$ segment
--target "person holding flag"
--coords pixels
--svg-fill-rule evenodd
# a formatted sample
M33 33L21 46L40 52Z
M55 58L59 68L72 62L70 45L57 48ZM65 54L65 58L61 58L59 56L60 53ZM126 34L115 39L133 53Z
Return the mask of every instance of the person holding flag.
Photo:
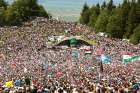
M123 64L124 63L128 63L133 62L140 60L140 56L139 55L135 55L131 53L127 52L123 52L122 59Z
M102 54L101 56L101 60L103 64L111 64L111 57L107 55Z

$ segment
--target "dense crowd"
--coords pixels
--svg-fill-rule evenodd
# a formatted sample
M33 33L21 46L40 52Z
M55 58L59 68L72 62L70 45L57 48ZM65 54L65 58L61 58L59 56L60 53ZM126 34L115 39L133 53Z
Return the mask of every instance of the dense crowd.
M140 55L140 45L134 45L128 42L117 39L113 39L109 38L101 37L97 35L89 28L83 25L76 23L65 22L56 20L40 18L38 18L30 22L26 22L23 26L19 27L6 27L0 28L0 87L1 91L17 91L17 93L37 93L35 92L42 93L136 93L139 89L139 81L140 77L139 68L139 61L126 64L122 63L122 58L123 52L131 53L134 55ZM76 35L83 35L87 38L92 40L96 40L96 44L91 47L92 54L86 54L84 49L80 48L84 46L82 46L77 48L71 47L65 49L61 48L57 49L48 49L47 44L48 38L46 37L57 35L63 35L70 36L71 34L75 36ZM101 54L108 54L111 58L111 64L103 64L103 67L100 67L100 58ZM3 86L5 82L13 80L15 87L10 87ZM26 79L27 77L30 78L30 84L27 84ZM20 84L16 85L16 80L20 80ZM65 33L66 29L70 31L70 33Z

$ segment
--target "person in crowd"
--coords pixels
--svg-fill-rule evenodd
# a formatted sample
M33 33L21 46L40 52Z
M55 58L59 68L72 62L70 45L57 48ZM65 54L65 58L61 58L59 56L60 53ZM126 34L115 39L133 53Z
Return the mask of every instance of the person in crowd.
M0 27L0 40L3 40L3 43L0 43L0 93L138 93L139 89L139 81L140 77L139 68L139 59L138 61L125 64L122 61L122 52L132 53L134 55L140 55L140 45L134 45L128 42L123 41L119 39L113 39L105 37L101 37L97 35L88 27L80 24L76 24L71 22L67 22L51 19L51 20L43 18L38 18L32 21L24 23L24 25L20 27ZM76 35L84 35L86 38L97 41L97 44L93 45L92 52L91 54L85 54L84 49L80 48L74 48L70 47L65 49L61 46L59 48L51 49L47 48L46 42L51 40L46 37L52 36L61 35L63 34L67 36ZM103 54L108 54L111 58L111 64L102 64L102 71L100 71L101 68L98 63L100 62L100 56ZM7 81L12 81L13 83L8 84ZM77 52L73 57L73 51ZM57 42L57 40L54 41Z

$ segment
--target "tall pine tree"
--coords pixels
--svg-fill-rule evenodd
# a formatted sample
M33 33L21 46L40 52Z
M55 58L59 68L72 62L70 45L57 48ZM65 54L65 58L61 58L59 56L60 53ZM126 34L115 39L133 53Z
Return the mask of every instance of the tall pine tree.
M89 14L91 14L90 19L88 25L92 27L94 27L100 13L100 7L98 3L96 6L92 6L92 8L90 10L91 13Z
M101 11L101 13L98 18L95 25L95 28L97 32L106 32L106 27L108 23L109 15L109 13L107 9L105 9Z
M22 23L22 22L30 19L31 18L38 16L48 17L48 15L44 8L42 6L38 5L37 0L17 0L10 6L9 6L5 12L5 17L7 18L5 18L8 25L18 25Z
M136 12L137 18L137 22L140 23L140 0L138 0L136 6Z
M114 10L114 14L110 17L107 25L107 32L110 37L119 38L123 38L123 32L124 34L123 29L123 23L121 22L123 22L121 18L120 19L121 15L120 16L119 11L122 9L119 8Z
M2 8L2 7L6 9L8 4L3 0L0 0L0 8Z
M131 34L132 36L134 28L138 25L137 20L136 7L136 5L134 1L133 1L131 5L131 8L128 16L127 27L126 26L127 33L126 31L125 35L128 39L130 36Z
M0 0L0 26L6 25L5 24L5 15L4 14L8 4L3 0Z
M110 0L108 4L107 3L107 8L111 14L112 11L115 7L113 3L113 0Z
M123 31L124 34L128 31L127 30L128 22L127 22L130 9L130 2L128 0L124 0L124 1L121 7L120 6L121 9L119 14L122 16L120 18L122 19ZM126 38L128 37L124 35L124 36L122 37Z
M132 35L131 34L130 41L131 42L134 44L136 44L140 43L140 23L134 30L133 32L135 33Z
M105 0L101 6L101 9L103 9L107 7Z
M85 3L81 14L80 21L81 24L88 24L89 22L90 13L90 9L88 5L86 4L88 3Z

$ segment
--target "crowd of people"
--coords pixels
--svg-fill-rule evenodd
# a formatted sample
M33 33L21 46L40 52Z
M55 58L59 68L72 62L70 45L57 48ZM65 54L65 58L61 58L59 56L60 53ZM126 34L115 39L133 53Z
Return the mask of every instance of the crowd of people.
M12 26L14 27L1 27L0 30L0 92L23 93L82 93L138 93L139 89L139 79L140 81L139 64L140 60L132 62L125 64L122 61L122 56L124 52L130 53L134 55L140 55L140 45L134 45L126 41L122 41L121 39L117 39L98 36L89 28L83 25L77 23L67 22L50 19L41 18L37 18L29 22L24 23L24 25L20 27ZM48 49L47 46L48 36L63 35L67 36L74 35L74 36L78 35L82 35L86 38L92 40L96 40L96 42L91 48L91 54L86 54L84 49L80 48L86 45L79 47L69 47L65 49L61 48L57 49ZM100 56L103 54L109 55L111 58L111 64L101 64ZM9 81L13 81L13 87L6 87L5 83ZM20 84L16 85L16 80L20 80ZM25 80L29 77L29 83ZM71 32L66 32L66 30Z

